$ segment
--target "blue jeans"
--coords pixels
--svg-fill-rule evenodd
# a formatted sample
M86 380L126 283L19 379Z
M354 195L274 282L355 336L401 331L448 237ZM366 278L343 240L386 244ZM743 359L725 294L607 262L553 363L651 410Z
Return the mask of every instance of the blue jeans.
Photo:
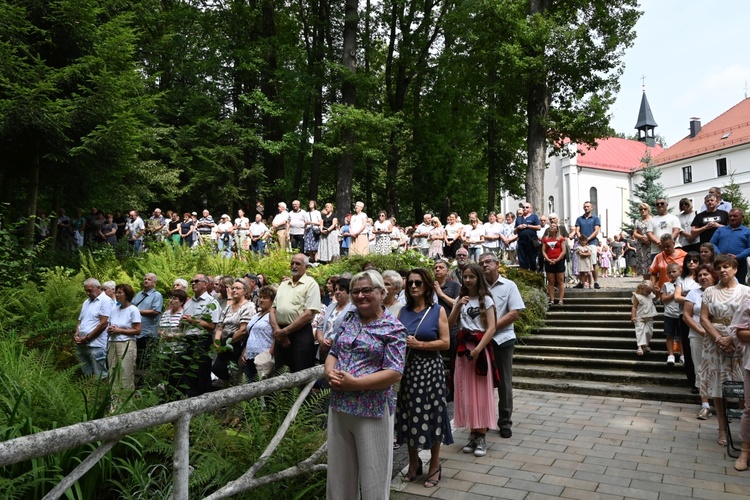
M103 347L93 347L78 345L77 344L76 349L77 358L81 364L81 369L84 375L95 375L101 378L105 378L108 376L107 369L107 349Z
M224 252L224 258L231 258L232 254L232 241L230 236L225 242L225 235L220 235L218 239L218 249L219 253Z
M251 247L256 256L261 257L264 255L265 251L265 242L262 238L258 240L251 243Z

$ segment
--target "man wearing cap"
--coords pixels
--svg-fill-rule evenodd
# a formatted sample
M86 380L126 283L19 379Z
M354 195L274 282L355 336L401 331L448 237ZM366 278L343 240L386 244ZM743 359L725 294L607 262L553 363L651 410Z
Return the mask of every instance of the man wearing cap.
M275 341L274 348L274 354L277 370L286 364L291 372L297 372L314 366L315 347L313 332L311 323L315 316L321 309L321 302L319 286L315 280L305 273L309 264L309 258L300 252L293 256L290 265L291 279L283 281L279 286L276 297L269 315L269 321L272 328Z
M272 222L272 230L278 239L279 247L282 251L286 251L288 243L289 215L286 203L280 202L278 205L278 213L274 218Z
M217 227L218 251L226 258L232 258L232 244L234 229L233 225L228 214L223 214L220 219L220 222Z

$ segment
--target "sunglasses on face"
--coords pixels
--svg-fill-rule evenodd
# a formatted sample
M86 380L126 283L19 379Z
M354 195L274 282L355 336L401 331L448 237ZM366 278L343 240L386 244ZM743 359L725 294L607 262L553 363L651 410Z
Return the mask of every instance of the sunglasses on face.
M425 283L421 280L408 280L407 282L407 286L411 287L413 286L420 287Z

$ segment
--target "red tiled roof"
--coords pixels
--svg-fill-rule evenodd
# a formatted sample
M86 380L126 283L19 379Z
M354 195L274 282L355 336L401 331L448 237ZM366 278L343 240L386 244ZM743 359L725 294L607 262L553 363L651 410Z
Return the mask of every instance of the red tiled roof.
M661 165L743 144L750 143L750 99L745 99L702 127L699 133L692 139L689 135L667 149L654 160L655 165Z
M614 137L597 140L598 144L596 150L584 144L579 145L579 153L577 159L577 166L619 172L634 172L643 166L641 161L648 149L653 158L662 153L663 149L658 143L655 147L648 147L642 142Z

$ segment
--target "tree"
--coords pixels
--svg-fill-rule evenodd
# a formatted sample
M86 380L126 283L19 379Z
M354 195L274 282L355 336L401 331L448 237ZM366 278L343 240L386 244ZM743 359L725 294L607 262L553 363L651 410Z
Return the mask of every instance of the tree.
M651 209L652 215L657 215L656 206L656 201L660 198L665 198L666 196L663 185L657 181L662 176L662 171L654 165L649 150L641 160L644 167L639 171L643 178L642 182L634 186L633 195L629 203L628 217L633 223L640 218L638 207L640 203L647 203ZM622 228L628 231L632 228L632 224Z
M640 15L637 0L516 0L528 6L528 15L517 17L518 36L506 42L518 47L514 75L518 80L518 98L526 103L528 166L526 176L526 196L536 208L543 206L544 173L546 166L547 147L561 145L564 138L596 146L596 139L611 135L607 113L619 89L618 79L622 71L622 56L625 48L631 46L635 38L634 26Z
M740 185L736 183L734 176L735 172L731 172L729 176L730 180L730 183L722 187L722 199L731 203L733 208L737 208L743 210L744 214L745 214L743 222L744 226L750 226L750 204L744 196Z

